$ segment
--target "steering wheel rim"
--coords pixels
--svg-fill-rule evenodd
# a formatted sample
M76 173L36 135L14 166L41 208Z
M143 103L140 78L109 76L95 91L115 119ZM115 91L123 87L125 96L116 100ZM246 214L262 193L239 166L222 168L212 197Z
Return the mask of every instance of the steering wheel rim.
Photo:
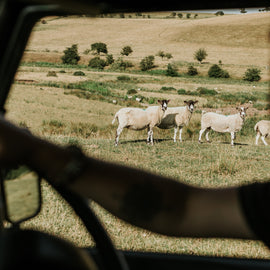
M96 215L92 209L89 205L89 200L87 200L75 193L63 187L57 187L53 186L58 192L66 201L70 205L81 220L89 233L93 238L96 244L97 249L102 257L102 263L105 269L111 269L128 270L129 268L126 260L122 252L115 249L114 245L111 240L109 236Z

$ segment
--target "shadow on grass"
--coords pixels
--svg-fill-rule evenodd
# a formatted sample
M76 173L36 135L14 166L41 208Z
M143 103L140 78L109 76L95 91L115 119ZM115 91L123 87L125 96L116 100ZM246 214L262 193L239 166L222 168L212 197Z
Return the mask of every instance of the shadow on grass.
M119 141L119 144L123 144L136 143L140 143L145 142L146 145L147 143L146 139L136 139L138 140L133 140ZM169 141L173 139L169 139L169 138L167 139L154 139L154 144L157 143L158 143L165 141Z

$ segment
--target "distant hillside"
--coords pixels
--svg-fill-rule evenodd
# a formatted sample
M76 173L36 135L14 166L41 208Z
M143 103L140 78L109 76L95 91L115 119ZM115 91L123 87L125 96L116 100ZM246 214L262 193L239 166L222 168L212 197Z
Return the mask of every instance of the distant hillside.
M256 14L230 15L199 19L182 20L178 18L170 19L143 19L127 18L123 19L115 18L77 18L73 17L67 18L46 18L46 24L38 23L34 30L31 40L27 49L31 53L37 53L41 52L50 58L55 57L49 54L56 53L61 54L65 48L78 43L78 48L81 55L85 50L89 50L92 43L97 42L103 42L107 44L109 53L113 54L115 58L119 58L121 49L127 45L132 46L133 52L127 59L139 62L142 58L148 55L154 55L161 50L171 53L174 61L186 61L190 62L194 61L193 57L194 51L203 46L208 52L207 62L216 63L220 60L224 63L230 64L253 65L264 66L268 64L268 47L269 49L268 37L270 18L270 13L258 13Z
M255 14L243 14L210 18L194 21L189 21L176 31L177 32L167 37L169 39L178 42L193 42L226 46L239 46L246 47L269 48L268 33L270 29L270 13L257 13Z

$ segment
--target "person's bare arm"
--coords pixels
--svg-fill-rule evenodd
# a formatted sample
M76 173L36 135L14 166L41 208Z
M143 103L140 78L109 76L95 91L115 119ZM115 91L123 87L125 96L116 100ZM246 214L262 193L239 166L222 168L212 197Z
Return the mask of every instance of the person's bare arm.
M117 216L133 224L152 231L168 235L177 236L223 237L255 238L246 223L239 204L236 189L228 189L214 190L200 189L183 184L167 178L155 175L136 169L97 160L93 158L86 158L87 165L82 175L68 186L71 190L92 199ZM72 154L64 148L38 138L0 118L0 161L2 166L18 163L24 163L56 183L63 170L72 159Z

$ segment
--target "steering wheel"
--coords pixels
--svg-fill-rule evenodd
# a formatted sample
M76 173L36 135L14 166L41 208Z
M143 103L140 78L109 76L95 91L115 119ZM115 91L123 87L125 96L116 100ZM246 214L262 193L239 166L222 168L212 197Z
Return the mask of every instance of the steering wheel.
M103 269L108 270L113 269L128 270L128 265L122 253L116 250L110 238L93 211L89 205L89 201L63 187L57 187L53 185L54 189L60 194L73 209L77 216L81 219L87 230L92 236L96 244L96 248L93 253L87 255L86 250L81 249L66 241L48 234L37 231L20 229L20 222L12 224L11 228L3 230L0 234L0 269L14 270L23 267L31 270L42 269L59 269L72 270L70 269L82 270ZM2 197L4 202L5 213L7 210L7 201L2 176L0 176ZM38 210L36 214L40 211ZM40 180L39 185L40 188Z
M89 205L89 201L65 188L57 188L56 189L59 193L69 204L80 218L85 226L87 230L92 236L96 244L97 249L100 254L101 264L104 265L105 269L111 269L128 270L129 268L125 258L121 252L116 250L110 238L92 209Z

